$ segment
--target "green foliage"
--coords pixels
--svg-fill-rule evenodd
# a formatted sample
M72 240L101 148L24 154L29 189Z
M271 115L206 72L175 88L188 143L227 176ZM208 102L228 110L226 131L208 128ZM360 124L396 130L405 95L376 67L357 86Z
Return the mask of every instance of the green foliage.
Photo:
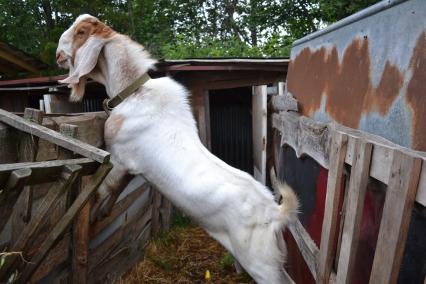
M227 252L224 256L219 259L219 268L222 270L226 270L228 268L232 268L234 263L234 259L232 255L228 253Z
M352 15L360 10L372 5L380 1L381 0L353 0L349 1L339 0L340 1L332 0L319 0L319 6L321 13L321 17L324 21L328 23L332 23L348 16Z
M61 33L67 28L79 14L89 13L100 18L119 32L127 34L144 45L155 57L173 59L195 57L277 57L288 56L294 40L315 31L322 25L336 21L372 4L379 0L217 0L94 0L90 1L72 0L0 0L0 40L14 45L54 67L56 45Z

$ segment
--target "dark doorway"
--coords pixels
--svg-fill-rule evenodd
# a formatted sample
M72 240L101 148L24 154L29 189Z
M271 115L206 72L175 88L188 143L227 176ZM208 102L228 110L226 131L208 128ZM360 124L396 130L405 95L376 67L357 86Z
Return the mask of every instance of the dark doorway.
M253 175L253 154L252 131L252 117L251 113L252 105L252 87L209 91L210 111L211 143L211 152L230 165L247 172Z

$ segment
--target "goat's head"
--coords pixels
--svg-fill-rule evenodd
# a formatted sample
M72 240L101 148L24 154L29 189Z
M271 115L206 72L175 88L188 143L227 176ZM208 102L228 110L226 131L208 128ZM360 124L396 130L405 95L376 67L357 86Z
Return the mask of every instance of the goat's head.
M85 14L79 16L68 30L65 31L60 37L56 53L57 65L62 68L69 69L69 76L58 82L67 84L72 88L70 100L75 101L81 100L84 94L85 84L88 76L94 69L98 61L99 54L104 46L115 33L112 29L91 15Z

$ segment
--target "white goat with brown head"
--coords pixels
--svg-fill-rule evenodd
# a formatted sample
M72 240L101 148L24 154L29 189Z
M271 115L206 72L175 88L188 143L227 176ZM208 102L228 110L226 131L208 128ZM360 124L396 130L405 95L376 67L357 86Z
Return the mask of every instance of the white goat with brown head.
M229 250L250 275L259 283L284 283L289 282L282 267L286 256L286 249L281 230L295 217L298 206L297 199L290 188L282 185L283 204L277 204L269 190L249 175L228 165L210 153L203 145L198 136L196 125L188 101L188 92L184 87L170 78L165 77L148 81L114 109L105 124L105 140L112 157L114 168L100 188L100 199L113 202L128 180L130 175L141 175L154 185L174 204L195 220L213 237ZM107 93L111 98L127 87L156 64L143 47L126 36L116 32L93 16L81 14L72 26L61 35L57 51L57 61L59 66L70 69L68 78L61 80L72 88L70 99L76 101L83 98L86 79L90 78L105 85Z

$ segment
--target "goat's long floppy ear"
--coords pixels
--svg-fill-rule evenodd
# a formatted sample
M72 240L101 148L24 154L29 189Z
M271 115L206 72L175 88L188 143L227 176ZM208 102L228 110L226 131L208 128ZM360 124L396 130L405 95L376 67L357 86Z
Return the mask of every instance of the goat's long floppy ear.
M106 42L107 39L96 36L90 36L87 40L76 52L74 60L74 64L73 68L70 68L70 73L68 77L58 82L62 83L71 84L71 85L79 83L81 78L89 73L93 70L97 63L99 55L102 49Z

